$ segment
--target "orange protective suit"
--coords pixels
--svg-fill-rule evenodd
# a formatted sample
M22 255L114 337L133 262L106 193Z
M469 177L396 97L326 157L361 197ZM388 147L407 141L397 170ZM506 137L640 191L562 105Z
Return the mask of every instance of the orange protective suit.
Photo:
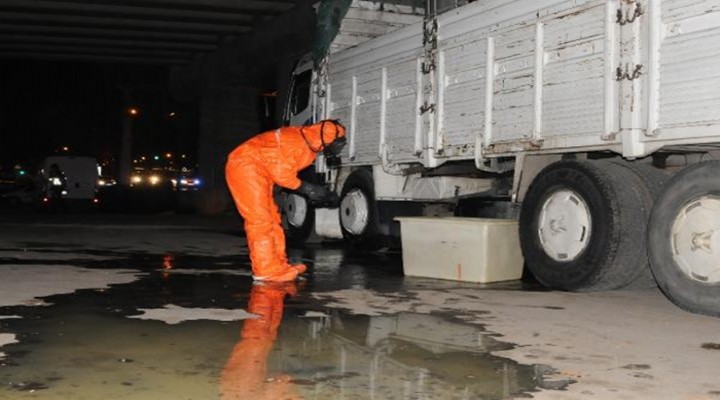
M280 400L299 399L300 397L293 393L289 376L285 375L275 376L271 378L267 377L267 359L276 339L278 328L282 319L284 307L284 299L286 295L295 295L297 291L296 282L269 282L253 286L247 311L260 317L256 319L249 319L245 321L241 333L241 341L234 347L221 375L221 400Z
M226 180L239 213L243 216L254 278L260 280L282 281L293 280L307 269L304 265L290 265L286 256L285 237L281 225L281 218L273 197L273 184L292 190L298 189L302 182L297 176L298 172L310 166L316 158L318 152L337 139L345 136L345 129L338 123L320 123L302 127L286 127L262 133L250 139L239 146L229 154L226 166Z

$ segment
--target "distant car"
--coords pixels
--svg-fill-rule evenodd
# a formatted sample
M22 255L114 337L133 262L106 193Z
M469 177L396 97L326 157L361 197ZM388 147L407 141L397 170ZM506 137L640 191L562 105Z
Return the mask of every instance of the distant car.
M15 176L14 171L8 170L0 170L0 193L4 193L10 191L16 190L15 180Z
M26 185L24 186L16 187L15 189L4 192L0 195L0 200L4 203L8 204L12 206L29 205L35 204L38 200L39 196L39 191L33 185Z
M176 178L172 180L174 188L178 191L190 191L197 190L201 187L202 183L200 178L187 175L181 175Z
M132 174L130 178L130 186L140 188L162 188L172 184L170 177L172 175L164 169L154 168L152 169L136 169Z
M99 188L102 187L108 187L116 185L117 183L116 179L112 177L108 176L100 176L98 179L97 185Z

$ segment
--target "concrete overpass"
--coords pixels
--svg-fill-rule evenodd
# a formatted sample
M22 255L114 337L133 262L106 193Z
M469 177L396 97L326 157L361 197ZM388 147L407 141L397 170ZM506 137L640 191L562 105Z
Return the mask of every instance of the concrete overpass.
M210 212L227 207L223 174L224 156L235 146L259 129L257 107L258 95L262 90L282 88L295 61L311 48L316 17L310 0L3 0L0 4L0 60L22 60L99 63L110 65L128 64L169 68L167 87L175 98L196 104L199 117L199 165L207 186L201 203L204 210Z

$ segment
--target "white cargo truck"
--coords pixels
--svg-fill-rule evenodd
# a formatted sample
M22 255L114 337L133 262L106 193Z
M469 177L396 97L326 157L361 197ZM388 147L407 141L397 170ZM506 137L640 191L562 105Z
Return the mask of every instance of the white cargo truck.
M314 210L297 196L287 196L283 207L290 237L302 240L313 226L317 234L341 236L357 246L374 244L378 235L391 233L394 215L430 215L445 212L482 214L488 205L512 215L513 203L519 206L520 242L527 266L540 282L552 288L575 291L608 290L641 286L654 280L671 300L686 310L720 316L720 142L720 0L480 0L435 16L431 11L422 20L348 48L331 53L319 62L300 62L296 68L285 119L290 125L328 118L339 119L348 129L348 142L341 165L329 168L320 158L315 168L340 195L340 210Z

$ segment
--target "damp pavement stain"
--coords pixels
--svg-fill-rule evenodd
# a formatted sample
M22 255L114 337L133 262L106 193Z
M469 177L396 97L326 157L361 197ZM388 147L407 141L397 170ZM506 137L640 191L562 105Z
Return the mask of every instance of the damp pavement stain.
M0 349L4 346L9 344L16 343L15 335L13 334L4 333L0 333ZM5 354L1 350L0 353L0 364L2 364L4 357L5 359Z
M42 252L34 251L30 248L24 247L26 248L12 249L0 249L0 259L35 260L43 260L48 261L53 260L57 260L61 261L82 259L83 260L104 260L111 259L112 257L90 254L72 252L68 252L68 249L58 248L59 249L44 248Z
M241 309L232 310L226 309L193 308L181 307L170 304L161 308L153 309L139 309L143 314L131 316L129 318L148 320L156 320L164 322L167 324L177 324L188 321L195 320L237 321L253 318L258 318L258 316L247 312Z
M20 265L6 264L0 264L0 303L0 307L19 305L39 305L46 304L40 298L56 294L67 293L86 288L102 289L107 288L111 285L128 283L137 279L140 272L132 269L96 270L63 265L33 264Z

